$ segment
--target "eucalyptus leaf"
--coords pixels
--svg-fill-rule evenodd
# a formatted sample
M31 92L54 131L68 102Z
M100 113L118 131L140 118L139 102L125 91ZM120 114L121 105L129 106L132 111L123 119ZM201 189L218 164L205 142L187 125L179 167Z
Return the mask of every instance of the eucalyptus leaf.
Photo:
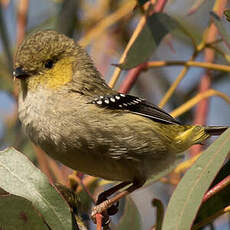
M12 194L23 197L28 200L32 202L33 206L40 212L51 229L60 230L71 230L72 226L71 215L69 207L67 204L54 188L50 185L45 175L29 161L27 157L13 148L9 148L3 151L0 151L0 187L6 191Z
M209 198L206 202L202 203L202 205L200 208L196 218L194 222L195 224L200 222L205 219L213 215L219 211L230 205L230 197L229 193L230 189L230 184L229 184L220 191ZM230 161L229 159L221 169L214 181L209 189L211 189L212 188L226 177L230 175Z
M13 230L13 229L22 230L49 230L47 226L44 222L42 218L39 214L37 210L35 210L31 202L21 197L10 194L4 196L0 196L0 208L1 212L0 217L0 229Z
M162 230L179 230L190 229L195 218L202 201L203 196L208 189L224 162L224 161L230 150L230 128L222 134L200 157L195 163L187 172L177 187L173 194L171 198L164 218Z
M220 34L223 39L223 40L228 48L230 49L230 36L227 32L223 24L223 22L219 16L215 13L214 12L210 12L211 18L212 16L213 21L218 29L218 30Z
M134 202L129 198L127 198L126 201L124 213L124 215L122 216L118 225L115 229L118 230L125 230L129 229L136 230L140 230L141 228L141 218L137 208Z
M148 19L145 20L147 20L145 25L128 52L125 60L124 63L118 65L120 68L125 69L130 69L140 64L145 62L150 58L153 53L153 52L157 47L165 36L166 35L173 30L174 30L179 27L178 22L168 15L163 13L156 13L146 18Z

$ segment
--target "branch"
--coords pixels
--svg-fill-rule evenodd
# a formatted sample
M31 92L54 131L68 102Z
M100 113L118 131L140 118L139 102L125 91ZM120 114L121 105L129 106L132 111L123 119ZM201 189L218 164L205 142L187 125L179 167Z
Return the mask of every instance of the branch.
M171 66L182 65L186 67L195 67L206 68L206 69L219 71L230 72L230 66L226 65L216 64L209 62L205 62L187 61L180 61L174 60L176 61L155 61L149 62L145 64L145 68L143 69L150 68L162 67Z
M209 101L207 97L205 100L200 101L200 103L198 104L196 109L194 123L196 124L205 125L208 111L208 109ZM206 71L206 72L203 76L200 82L199 89L199 93L203 93L209 89L211 85L211 75L209 71ZM204 38L205 43L211 43L216 40L216 39L218 32L216 26L212 23L211 23L208 29L207 34ZM213 9L213 11L217 13L218 16L221 16L225 7L227 3L227 0L216 0ZM206 48L204 56L205 54L204 60L209 63L214 61L215 57L215 53L213 49ZM193 156L199 153L202 149L203 148L199 145L191 147L191 153L190 151L191 156Z
M18 7L17 16L17 46L21 43L24 38L26 27L27 19L29 4L29 0L21 0L19 3Z
M199 223L194 225L192 228L192 230L197 230L206 225L210 223L216 219L218 217L226 213L230 212L230 206L227 206L227 207L219 211L213 215L203 220Z
M203 202L202 200L203 203L209 199L211 197L223 189L230 184L230 175L228 176L220 182L213 187L207 192L203 198Z
M101 230L102 228L102 218L103 218L101 214L96 214L96 218L97 230Z
M178 108L172 111L171 114L174 117L176 117L184 113L190 109L195 105L201 101L202 100L208 98L212 96L218 96L222 98L228 103L230 104L230 97L229 97L225 94L219 91L211 89L208 90L202 93L198 93L196 96L189 100Z
M106 29L110 26L114 24L122 18L132 11L136 3L135 1L127 1L123 6L113 13L107 17L103 19L91 30L79 41L79 44L83 46L87 46L88 44L92 42L92 40L100 36L103 32Z

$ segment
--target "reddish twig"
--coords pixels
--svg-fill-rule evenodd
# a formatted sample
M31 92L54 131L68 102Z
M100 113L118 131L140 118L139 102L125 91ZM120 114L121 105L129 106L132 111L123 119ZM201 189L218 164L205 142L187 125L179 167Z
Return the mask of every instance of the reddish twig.
M158 0L156 6L154 8L154 12L162 12L167 2L167 0Z
M17 18L17 46L19 45L24 38L26 27L27 19L29 4L29 0L21 0L19 3L18 7Z
M53 184L54 181L53 180L52 174L50 170L48 161L47 157L43 151L39 148L37 146L33 145L37 159L39 166L39 167L41 170L47 177L50 183Z
M147 68L147 63L142 63L144 64L141 64L129 71L127 75L124 80L119 89L119 92L123 93L127 93L131 88L134 84L137 78L140 74L141 72Z
M97 230L101 230L102 228L102 218L103 218L101 214L96 214L96 218Z
M71 175L71 170L68 168L66 166L57 164L58 163L51 158L48 157L50 156L46 156L47 160L47 163L50 171L51 171L55 178L55 181L66 186L68 186L68 181L67 177L70 173ZM68 175L67 173L68 171Z
M198 104L196 109L194 123L197 124L201 125L205 125L207 117L209 104L209 98L207 98L198 103ZM199 87L199 93L203 93L210 88L211 84L211 75L209 70L206 70L206 72L202 77ZM216 40L217 34L218 32L216 26L212 23L209 28L205 41L207 43L211 43ZM216 0L213 10L217 13L218 16L221 16L223 13L224 7L227 3L227 0ZM205 62L213 62L215 57L215 51L209 48L206 48L204 52L204 58ZM196 145L191 148L191 150L190 155L193 156L197 154L202 151L202 146L200 145Z
M211 197L217 193L222 190L227 186L230 185L230 175L228 176L220 182L217 184L212 188L204 195L203 200L202 202L204 203L205 202Z

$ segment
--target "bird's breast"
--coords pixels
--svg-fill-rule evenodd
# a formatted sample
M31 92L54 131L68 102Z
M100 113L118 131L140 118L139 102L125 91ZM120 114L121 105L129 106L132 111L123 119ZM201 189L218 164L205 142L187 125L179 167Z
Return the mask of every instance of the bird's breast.
M27 134L34 143L38 145L48 154L55 159L74 169L76 169L90 175L102 177L111 180L130 181L136 178L145 179L154 173L157 173L167 168L175 160L175 156L170 154L162 139L154 131L152 121L134 114L122 114L105 110L89 104L83 99L76 96L59 92L55 94L52 92L41 89L34 92L29 92L25 97L19 95L19 117Z

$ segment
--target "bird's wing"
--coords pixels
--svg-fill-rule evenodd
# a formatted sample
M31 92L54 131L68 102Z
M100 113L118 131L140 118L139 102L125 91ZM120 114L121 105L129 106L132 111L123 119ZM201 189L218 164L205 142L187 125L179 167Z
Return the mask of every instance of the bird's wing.
M166 124L181 124L166 112L157 106L153 104L148 102L144 99L139 98L134 96L123 94L116 94L112 95L100 96L89 102L90 103L95 104L100 107L105 107L109 109L118 110L116 109L129 111L131 112L148 118L153 120L154 121L160 122Z

